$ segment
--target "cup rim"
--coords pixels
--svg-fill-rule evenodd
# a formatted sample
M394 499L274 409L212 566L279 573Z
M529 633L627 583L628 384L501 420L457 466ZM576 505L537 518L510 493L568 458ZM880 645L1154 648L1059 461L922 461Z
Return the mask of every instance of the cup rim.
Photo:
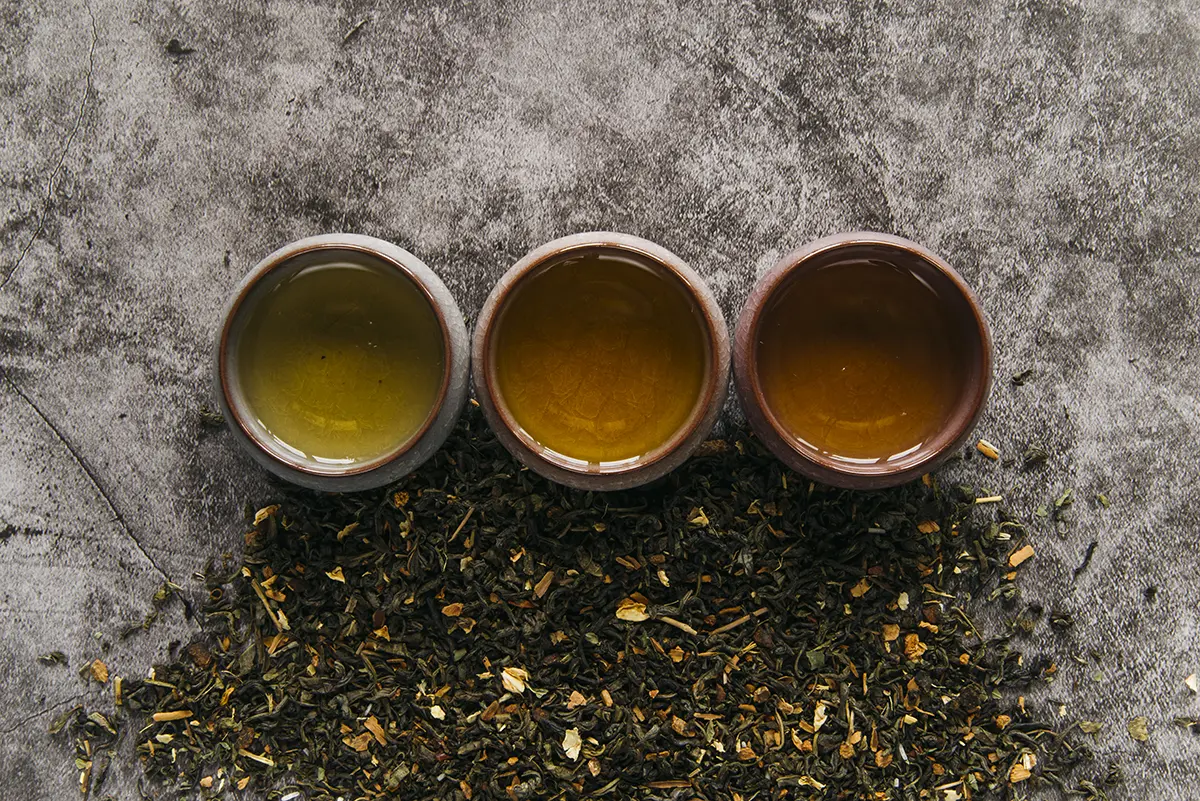
M735 377L743 409L753 430L775 455L795 470L826 484L853 489L871 489L897 485L929 472L966 441L983 411L992 383L993 356L991 332L977 297L959 273L944 260L916 242L895 235L866 231L859 231L822 237L783 255L755 285L739 319L736 332ZM819 260L837 252L862 247L876 247L923 262L949 281L969 309L979 353L974 360L972 374L963 381L961 395L944 427L929 441L903 460L862 465L835 459L795 443L795 437L778 420L766 398L758 371L759 333L765 311L773 301L801 272L818 267Z
M584 489L619 488L643 484L669 472L685 459L712 427L723 400L730 360L728 333L720 309L701 277L676 255L650 241L626 234L599 231L561 237L532 250L508 269L493 288L478 318L473 347L473 369L477 394L493 429L504 443L526 466L559 483ZM506 309L523 284L541 269L581 254L596 251L608 251L631 256L672 280L695 307L697 323L703 331L707 356L704 381L686 420L669 438L646 455L618 462L582 464L537 442L521 427L504 401L495 368L496 334Z
M397 254L386 252L393 249L374 246L364 241L366 237L340 238L336 235L322 235L299 240L276 250L257 263L243 279L226 309L218 341L217 368L223 404L243 435L263 456L288 468L318 479L336 479L363 475L384 467L403 457L417 446L435 423L446 400L452 376L452 341L443 309L414 266L405 263L405 257L420 261L406 251L396 247ZM239 403L230 387L240 384L240 378L230 369L231 333L246 300L263 281L298 258L322 251L350 251L368 256L397 271L416 287L434 313L441 336L443 359L442 377L438 392L425 419L416 431L396 447L372 459L343 466L323 466L270 447L247 421L248 404Z

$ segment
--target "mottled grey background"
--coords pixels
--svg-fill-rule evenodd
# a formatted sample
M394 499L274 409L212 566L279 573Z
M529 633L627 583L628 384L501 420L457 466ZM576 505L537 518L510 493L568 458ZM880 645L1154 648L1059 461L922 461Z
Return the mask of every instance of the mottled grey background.
M242 504L267 493L264 479L223 432L204 433L195 412L208 398L208 348L226 292L257 259L292 238L344 229L396 240L440 272L471 319L495 278L524 251L555 236L599 227L641 234L676 251L707 277L732 320L752 281L782 252L820 235L861 227L903 234L940 251L977 289L995 327L999 380L981 430L1011 459L1033 441L1052 450L1051 467L1031 473L974 459L962 474L1003 492L1023 515L1071 486L1079 499L1066 532L1035 524L1036 557L1025 570L1024 597L1076 615L1076 630L1062 637L1044 628L1030 646L1059 655L1059 679L1046 695L1071 715L1105 722L1096 749L1124 762L1129 799L1200 798L1200 739L1171 724L1173 715L1200 715L1200 701L1182 682L1200 667L1200 514L1197 230L1200 225L1200 9L1196 3L1022 1L962 3L611 2L369 3L9 0L0 3L0 779L0 800L71 799L75 778L67 756L43 734L53 709L98 694L74 669L101 654L115 673L138 674L192 628L175 610L153 634L117 641L165 575L187 587L206 556L238 547ZM1136 714L1150 718L1150 741L1133 743L1124 726ZM40 667L34 657L55 648L71 654L71 668ZM1075 581L1071 574L1094 539L1095 560ZM1092 647L1103 655L1081 666L1067 656ZM1007 376L1032 367L1031 382L1014 388ZM126 773L111 786L134 798ZM1101 491L1115 502L1105 511L1093 499Z

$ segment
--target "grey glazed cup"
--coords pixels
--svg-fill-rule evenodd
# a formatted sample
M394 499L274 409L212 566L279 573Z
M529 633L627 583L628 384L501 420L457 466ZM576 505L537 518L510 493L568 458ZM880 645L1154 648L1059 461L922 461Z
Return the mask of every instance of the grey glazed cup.
M341 492L369 489L394 482L418 467L442 445L459 417L469 394L469 340L464 320L452 295L437 275L416 256L395 244L359 234L335 233L304 238L280 248L261 260L236 286L226 306L217 336L213 362L214 391L222 412L240 446L259 464L282 479L312 489ZM363 254L394 268L411 280L428 300L442 329L445 362L442 387L428 419L417 433L394 451L366 462L343 466L322 464L295 456L271 441L251 413L241 388L235 365L239 315L252 305L254 292L278 270L287 269L299 257L321 252Z
M889 234L862 231L828 236L802 246L781 258L754 286L736 325L734 356L735 385L742 408L754 433L778 459L799 473L820 483L848 489L875 489L903 484L933 470L966 443L985 406L991 385L993 356L990 330L978 299L962 277L944 260L917 243ZM958 403L938 434L904 459L879 465L851 465L801 446L777 419L768 405L758 374L759 325L765 309L800 271L835 266L841 261L872 259L903 265L940 290L943 306L966 350L970 363L962 381Z
M553 481L576 489L610 491L640 486L660 478L683 463L710 432L722 408L727 392L731 357L728 330L718 304L703 280L682 260L661 246L632 235L608 232L590 232L563 237L542 245L522 258L502 276L486 300L475 326L472 343L473 381L476 395L488 422L505 448L528 468ZM616 465L593 464L584 469L559 458L524 432L507 409L495 380L493 331L512 292L524 278L542 266L591 251L598 250L628 254L675 278L693 301L706 331L709 359L704 386L688 420L671 439L635 463Z

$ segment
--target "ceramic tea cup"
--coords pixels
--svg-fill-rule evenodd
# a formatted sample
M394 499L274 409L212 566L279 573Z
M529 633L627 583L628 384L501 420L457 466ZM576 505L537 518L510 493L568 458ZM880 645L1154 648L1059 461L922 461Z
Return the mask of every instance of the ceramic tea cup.
M993 340L976 295L947 262L916 242L883 233L855 232L821 238L784 256L757 282L743 308L736 327L734 353L735 384L742 407L755 434L784 463L812 480L841 488L868 489L896 485L917 478L937 466L966 442L984 408L991 384Z
M579 489L618 490L649 483L680 465L709 433L726 396L730 358L727 328L717 303L699 276L676 255L649 241L622 233L593 232L559 238L533 250L504 273L484 304L473 334L473 384L486 418L503 445L527 467L556 482Z
M468 398L469 342L463 317L444 283L419 258L395 244L358 234L336 233L305 238L282 247L261 260L236 286L225 308L213 357L214 390L221 410L239 444L255 461L281 478L308 488L332 491L362 490L395 481L419 466L446 440ZM422 396L414 401L404 391L414 365L420 368ZM408 353L408 340L420 340L425 351ZM311 318L314 331L303 328Z

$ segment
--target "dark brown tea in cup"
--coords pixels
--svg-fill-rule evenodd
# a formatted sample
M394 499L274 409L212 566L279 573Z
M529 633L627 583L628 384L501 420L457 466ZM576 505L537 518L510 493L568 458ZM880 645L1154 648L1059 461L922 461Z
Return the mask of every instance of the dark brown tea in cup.
M958 342L946 301L925 278L905 266L872 258L840 260L795 272L763 311L758 329L757 366L765 403L780 427L796 439L798 444L836 461L865 465L886 463L914 453L944 429L959 402L970 355Z

